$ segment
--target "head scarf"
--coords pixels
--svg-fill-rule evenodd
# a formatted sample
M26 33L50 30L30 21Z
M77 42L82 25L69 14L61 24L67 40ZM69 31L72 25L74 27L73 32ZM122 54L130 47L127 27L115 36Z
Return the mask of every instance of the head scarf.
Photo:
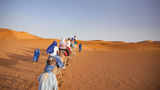
M53 70L55 66L51 65L48 65L45 67L45 71L43 72L49 72Z
M72 37L71 40L72 41L75 39Z
M43 72L49 72L53 70L55 66L51 65L49 65L49 62L53 62L54 58L53 57L49 57L49 59L47 61L46 68L45 66L45 71Z
M57 42L55 40L52 44L53 46L57 46Z

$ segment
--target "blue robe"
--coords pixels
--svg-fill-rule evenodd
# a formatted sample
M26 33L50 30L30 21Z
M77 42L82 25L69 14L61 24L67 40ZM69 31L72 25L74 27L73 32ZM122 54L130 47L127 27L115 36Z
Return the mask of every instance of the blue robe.
M36 49L34 53L33 61L35 62L36 61L37 62L40 54L40 50L38 49Z
M58 83L56 77L56 75L52 72L44 72L46 73L42 73L39 77L38 79L39 81L39 86L38 90L58 90Z
M79 51L80 53L82 49L82 45L80 44L79 44Z

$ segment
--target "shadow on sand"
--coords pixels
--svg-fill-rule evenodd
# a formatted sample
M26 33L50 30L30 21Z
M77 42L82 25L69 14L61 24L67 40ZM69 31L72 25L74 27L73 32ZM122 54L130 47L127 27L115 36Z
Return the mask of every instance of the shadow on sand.
M16 54L16 52L14 53L9 53L5 54L9 57L9 59L3 58L0 57L0 66L2 66L9 69L14 68L13 65L15 65L20 61L26 62L31 64L32 62L33 64L33 60L34 50L36 49L32 48L26 48L28 49L24 49L20 50L26 53L21 54ZM40 49L40 53L42 57L43 56L47 55L45 51L45 49Z

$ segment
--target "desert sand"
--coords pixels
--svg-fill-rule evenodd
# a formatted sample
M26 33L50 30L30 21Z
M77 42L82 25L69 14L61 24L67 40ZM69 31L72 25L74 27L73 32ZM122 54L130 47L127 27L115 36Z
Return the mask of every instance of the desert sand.
M98 41L78 41L78 43L82 43L82 52L76 52L76 54L70 58L69 62L69 66L62 73L62 77L59 81L59 90L160 90L160 41L145 41L134 43L127 43L120 41L121 42L103 41ZM26 33L23 36L21 32L11 33L3 31L5 30L0 30L0 72L0 90L38 90L38 77L44 70L45 64L48 57L45 51L47 48L54 40L60 41L56 39L45 39ZM33 59L32 61L34 50L35 48L40 48L41 54L38 63L33 63Z

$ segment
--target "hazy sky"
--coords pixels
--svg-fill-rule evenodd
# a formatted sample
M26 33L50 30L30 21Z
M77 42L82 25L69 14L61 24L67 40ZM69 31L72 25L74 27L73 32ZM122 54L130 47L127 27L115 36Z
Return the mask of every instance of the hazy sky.
M131 41L154 40L160 40L160 0L0 0L0 28L7 28L19 31L25 31L38 36L45 38L56 38L60 39L63 37L67 38L77 34L79 40L95 40L118 41Z

